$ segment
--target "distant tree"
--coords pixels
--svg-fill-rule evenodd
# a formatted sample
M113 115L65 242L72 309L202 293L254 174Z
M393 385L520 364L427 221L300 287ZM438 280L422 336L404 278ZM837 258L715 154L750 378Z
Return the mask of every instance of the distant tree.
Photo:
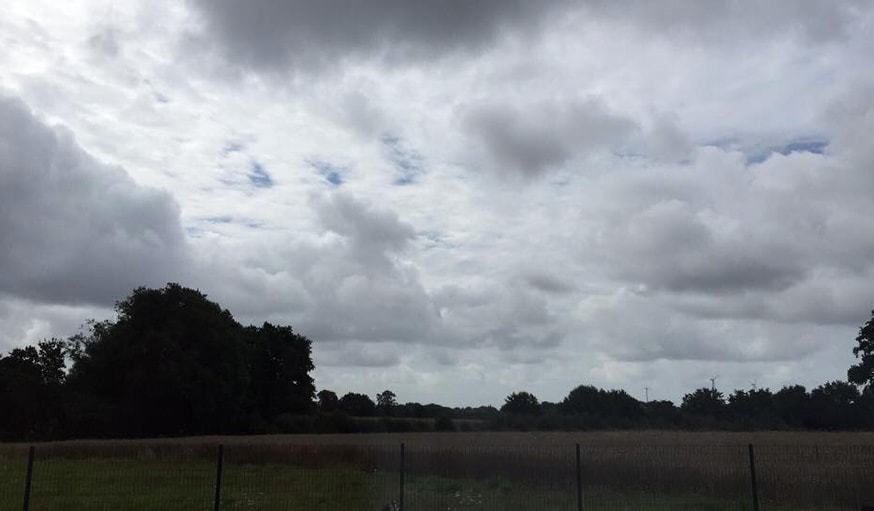
M397 410L397 415L404 417L417 418L421 418L426 417L425 408L421 403L413 402L409 402L404 404L398 405Z
M809 402L810 412L808 419L808 426L818 429L836 430L841 429L855 429L862 425L862 416L857 413L857 405L861 396L857 387L849 383L840 381L831 381L811 390Z
M722 393L714 389L708 388L699 388L693 392L685 395L682 401L681 410L692 415L703 415L715 417L721 417L727 407Z
M523 391L511 393L505 399L505 403L501 408L501 412L516 415L533 415L540 412L540 406L537 398L533 394Z
M856 338L858 345L853 348L853 352L856 357L860 359L860 362L850 367L847 374L849 382L862 386L871 386L874 381L874 311L872 311L872 317L860 328L858 336Z
M602 390L590 385L580 385L570 391L570 393L565 397L561 403L561 407L564 413L571 414L578 414L582 413L593 414L598 414L605 408L602 397Z
M808 409L809 395L805 387L800 385L790 385L782 388L774 394L772 399L774 412L787 426L794 427L803 427L807 419Z
M339 398L335 392L328 390L320 390L317 395L319 411L328 412L339 410Z
M748 391L740 390L736 390L728 397L728 405L729 411L733 416L756 417L767 415L773 412L773 393L768 389L757 389Z
M428 403L423 406L424 417L428 417L435 418L445 415L452 417L454 412L451 408L441 405L433 403Z
M366 417L376 415L376 405L370 397L364 394L354 393L349 392L339 399L339 409L353 416L362 416Z
M678 421L679 415L679 411L672 401L666 400L653 400L643 405L646 417L653 423L659 426L674 424Z
M586 414L610 418L624 418L633 419L642 415L643 409L640 402L622 390L612 390L608 391L589 385L581 385L571 390L560 405L563 412L569 414Z
M389 390L385 390L377 395L377 406L381 414L385 416L389 416L393 415L393 410L397 405L396 394Z

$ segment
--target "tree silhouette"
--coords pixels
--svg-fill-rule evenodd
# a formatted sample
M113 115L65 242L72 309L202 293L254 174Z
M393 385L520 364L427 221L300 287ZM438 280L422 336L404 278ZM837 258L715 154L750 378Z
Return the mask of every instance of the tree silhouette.
M313 399L315 392L313 380L308 373L314 369L311 357L311 342L307 338L293 332L290 326L276 326L265 322L260 328L249 327L244 330L247 344L251 379L248 391L247 410L259 414L270 422L282 413L305 414L314 411Z
M328 390L322 390L317 393L318 407L320 411L327 412L331 412L339 409L339 398L335 392Z
M505 398L505 403L501 408L502 412L515 415L533 415L539 413L540 409L538 400L533 394L523 391L519 392L514 392Z
M0 438L9 439L51 439L62 433L60 429L63 418L65 397L63 385L65 378L64 343L56 339L40 341L37 345L13 349L6 357L0 357L0 429Z
M872 311L872 317L860 328L858 336L856 338L858 345L853 348L853 354L860 359L859 363L851 366L847 372L848 381L855 384L863 386L870 386L874 380L874 311Z
M377 406L381 414L385 416L391 416L394 408L397 406L396 395L389 389L377 394Z
M699 388L693 392L685 395L682 401L681 410L692 415L702 415L714 417L721 417L726 409L726 404L722 393L712 388Z
M364 394L350 392L340 398L339 405L340 410L345 412L353 416L372 416L376 415L376 405L370 397Z
M622 390L612 390L608 391L589 385L581 385L571 390L559 406L563 412L571 414L586 414L608 418L627 418L632 419L642 415L643 409L640 402Z

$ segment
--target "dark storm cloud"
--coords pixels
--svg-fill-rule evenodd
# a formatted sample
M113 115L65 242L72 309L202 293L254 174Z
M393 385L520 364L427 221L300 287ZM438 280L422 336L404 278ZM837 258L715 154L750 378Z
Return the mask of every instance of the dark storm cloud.
M171 279L185 258L185 242L179 219L179 207L169 194L137 185L121 168L100 163L79 147L66 129L48 126L18 100L0 97L0 269L0 292L46 302L67 302L112 303L139 285L159 285Z
M474 152L486 157L487 164L499 171L509 171L528 176L536 176L594 150L618 148L625 142L624 138L638 128L634 122L611 113L598 101L561 103L551 102L534 103L525 106L494 103L473 106L463 113L462 124L470 139Z
M538 27L549 12L565 2L529 2L517 0L443 1L377 0L365 2L350 2L342 0L323 0L316 2L304 0L190 0L204 16L207 34L229 58L247 67L258 69L310 69L339 65L344 58L351 56L380 58L389 61L405 61L436 58L462 51L471 52L479 50L495 41L507 30L526 30Z

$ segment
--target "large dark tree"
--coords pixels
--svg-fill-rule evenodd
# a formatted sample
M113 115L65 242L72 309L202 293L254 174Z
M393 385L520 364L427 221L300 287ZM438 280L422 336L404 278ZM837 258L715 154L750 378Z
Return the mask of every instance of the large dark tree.
M267 420L272 420L282 413L300 414L311 413L315 407L313 402L315 391L314 383L309 374L314 368L311 356L311 342L305 337L293 332L291 327L264 323L261 328L249 327L244 330L248 348L251 380L248 393L247 408L252 413L257 413Z
M73 387L93 401L92 428L105 429L91 433L126 436L195 434L238 431L242 428L243 414L249 383L247 352L243 329L228 312L199 292L176 284L169 284L161 289L138 288L126 299L116 304L117 320L91 324L90 332L73 339L74 366L69 377Z
M867 321L860 329L856 340L858 344L853 350L854 355L860 359L859 363L850 367L847 374L849 382L859 385L863 385L868 386L874 383L874 311L872 311L872 318Z

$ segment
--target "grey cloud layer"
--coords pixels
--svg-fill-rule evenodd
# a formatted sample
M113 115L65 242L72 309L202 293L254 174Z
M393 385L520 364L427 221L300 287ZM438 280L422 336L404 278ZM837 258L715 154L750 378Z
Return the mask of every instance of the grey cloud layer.
M594 0L562 0L538 2L487 0L472 2L457 0L438 2L423 0L380 0L367 2L254 0L246 2L231 0L189 0L203 16L205 30L203 44L217 46L224 55L239 65L260 70L317 69L341 65L349 58L375 58L388 63L428 60L458 53L476 54L497 43L505 36L538 34L547 29L546 21L552 16L586 22L611 22L670 37L691 37L729 43L740 38L766 38L782 33L797 33L811 41L825 41L842 37L866 5L864 0L825 2L814 0L776 0L768 2L734 2L726 0L707 2L628 0L605 2Z
M487 165L501 171L509 171L529 176L538 176L551 169L559 168L575 158L584 156L591 151L621 147L624 137L631 134L637 127L634 122L611 113L597 101L566 103L546 102L523 105L497 104L476 105L466 110L462 115L461 124L475 146L474 151L485 157Z
M256 69L297 68L309 69L340 65L348 57L376 57L389 61L406 61L439 57L459 51L476 51L493 42L508 28L522 29L539 23L557 2L538 2L487 0L474 2L455 0L440 2L393 0L380 0L367 2L284 0L258 0L243 2L232 0L194 0L193 4L203 13L208 34L231 59Z
M185 242L179 219L179 207L169 194L137 185L122 169L100 163L80 148L67 130L46 125L18 100L0 97L0 268L0 292L50 302L68 302L113 303L135 286L159 284L171 279L185 259Z

